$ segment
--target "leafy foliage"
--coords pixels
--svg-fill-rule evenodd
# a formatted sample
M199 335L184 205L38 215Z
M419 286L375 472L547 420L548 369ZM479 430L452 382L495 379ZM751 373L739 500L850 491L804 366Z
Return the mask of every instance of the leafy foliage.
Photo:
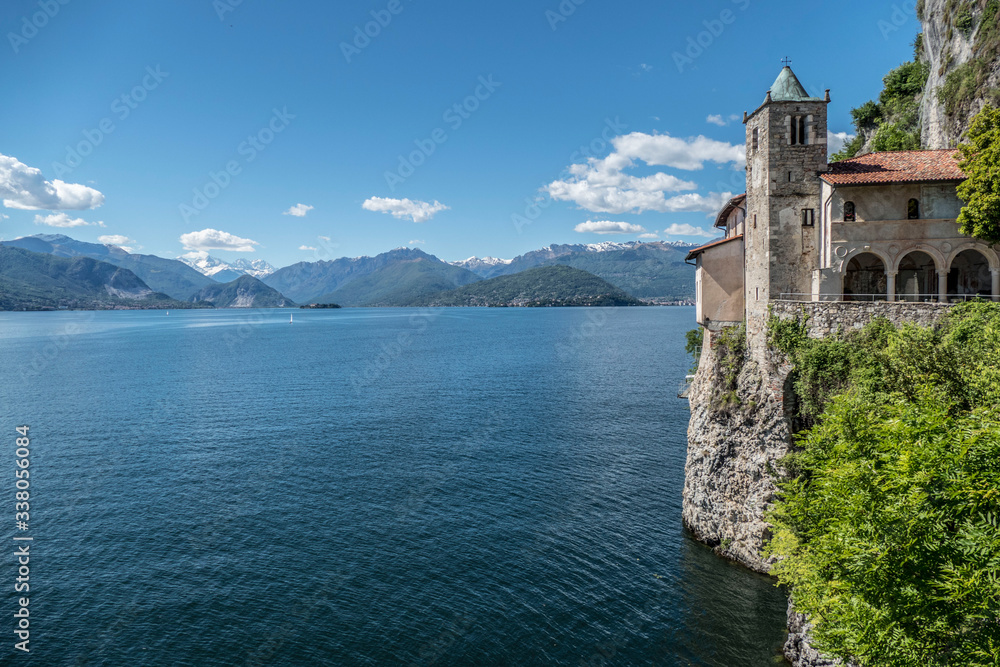
M883 78L883 89L877 102L870 100L851 111L856 131L855 138L839 152L830 157L833 162L854 157L863 149L869 137L872 151L890 151L920 149L919 102L929 76L929 64L921 60L922 46L922 36L918 35L914 44L915 59L892 70Z
M1000 109L987 105L973 120L967 134L968 141L959 146L963 159L960 165L968 178L957 187L958 196L966 203L957 219L963 233L994 243L1000 242Z
M790 351L801 379L796 388L814 391L808 411L823 410L817 425L799 437L801 449L783 461L789 477L769 518L775 529L768 553L781 557L772 570L781 583L792 586L797 609L812 616L817 644L827 652L871 666L950 665L996 665L1000 659L1000 407L1000 304L972 302L954 307L938 330L906 326L898 330L882 319L853 334L810 341L787 323L771 324L772 336Z
M741 404L737 390L739 377L747 357L746 327L744 322L737 326L723 328L719 333L714 336L712 343L717 358L716 375L711 384L714 393L710 400L712 407L721 413L727 413Z
M685 335L686 341L685 348L685 352L693 357L693 364L691 370L692 373L696 371L699 365L703 347L704 333L701 326L689 331Z

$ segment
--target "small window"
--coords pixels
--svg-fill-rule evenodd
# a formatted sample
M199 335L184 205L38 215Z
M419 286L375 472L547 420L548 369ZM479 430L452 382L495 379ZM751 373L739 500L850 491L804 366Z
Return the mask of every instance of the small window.
M756 229L757 227L757 216L755 213L753 216L753 228Z
M755 153L758 151L759 143L759 128L754 128L752 134L752 152Z
M790 144L794 145L798 144L798 123L796 117L791 117L790 134Z
M808 144L807 133L806 117L799 117L798 121L799 125L799 133L798 131L799 144L804 145Z
M848 201L844 203L844 221L852 222L856 220L856 210L855 205L853 201Z
M907 215L908 219L920 219L919 203L917 199L910 199L908 203L907 210Z
M815 223L815 209L802 209L801 213L802 219L802 226L807 227L813 227Z

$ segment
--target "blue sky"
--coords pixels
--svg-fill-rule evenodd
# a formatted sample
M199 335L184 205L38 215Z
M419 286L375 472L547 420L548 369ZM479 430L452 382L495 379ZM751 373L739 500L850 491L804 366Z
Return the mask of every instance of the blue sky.
M725 192L742 192L742 114L760 103L786 57L810 93L831 89L830 131L850 130L849 109L878 94L884 74L912 57L911 44L920 27L909 2L719 0L701 3L587 0L510 0L500 3L375 1L173 0L161 3L114 0L6 0L0 9L0 80L6 93L0 106L0 238L59 232L87 241L111 238L140 252L172 257L201 249L222 259L263 258L280 267L299 261L374 254L410 244L450 261L477 256L511 257L549 244L653 239L701 242L712 228L707 213Z

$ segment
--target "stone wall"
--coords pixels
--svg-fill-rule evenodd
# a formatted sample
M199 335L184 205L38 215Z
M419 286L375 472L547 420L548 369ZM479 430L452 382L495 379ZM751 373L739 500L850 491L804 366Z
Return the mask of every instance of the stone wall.
M787 320L808 316L808 335L813 338L819 338L835 334L839 331L847 331L861 328L878 317L885 317L897 327L905 323L910 323L922 326L934 326L950 308L950 304L899 302L821 302L775 301L770 304L774 315L780 319Z

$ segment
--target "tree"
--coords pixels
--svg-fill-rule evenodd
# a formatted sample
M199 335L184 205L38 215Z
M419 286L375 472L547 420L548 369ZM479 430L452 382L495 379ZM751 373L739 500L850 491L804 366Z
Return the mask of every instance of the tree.
M968 141L958 146L963 158L960 165L968 178L957 187L958 195L965 203L957 219L962 233L978 238L993 244L1000 243L1000 109L987 105L973 120L967 133Z
M1000 303L972 302L955 306L938 328L894 327L885 320L835 338L809 340L795 323L769 323L770 341L792 359L801 409L821 410L817 425L799 437L800 448L782 463L788 476L769 515L774 536L767 553L780 557L771 572L791 588L797 609L810 616L819 648L867 667L1000 665Z

